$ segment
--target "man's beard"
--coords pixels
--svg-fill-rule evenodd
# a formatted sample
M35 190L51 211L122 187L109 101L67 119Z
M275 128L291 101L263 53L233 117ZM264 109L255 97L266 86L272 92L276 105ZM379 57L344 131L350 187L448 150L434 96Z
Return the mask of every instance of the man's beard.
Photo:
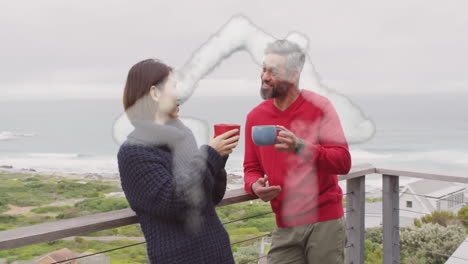
M284 97L288 92L288 88L292 84L286 81L281 81L277 85L271 86L273 87L269 90L264 89L262 88L260 89L261 97L265 100L273 98L277 98Z

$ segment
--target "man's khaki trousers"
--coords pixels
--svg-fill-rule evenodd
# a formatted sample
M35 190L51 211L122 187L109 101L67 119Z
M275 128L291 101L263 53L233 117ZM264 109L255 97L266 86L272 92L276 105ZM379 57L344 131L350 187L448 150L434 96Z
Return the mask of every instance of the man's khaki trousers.
M342 218L300 226L285 228L276 228L272 235L272 244L267 256L268 264L344 264L344 250L346 242L346 227L344 218Z

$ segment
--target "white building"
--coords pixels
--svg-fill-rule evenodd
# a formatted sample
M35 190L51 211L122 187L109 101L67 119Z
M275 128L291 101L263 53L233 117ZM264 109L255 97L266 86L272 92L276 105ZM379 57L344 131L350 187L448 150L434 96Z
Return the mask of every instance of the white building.
M399 207L400 211L400 227L409 226L413 224L415 218L420 218L435 211L449 211L455 213L462 208L466 200L464 193L466 188L462 185L454 183L428 180L420 180L400 187ZM365 203L365 228L382 226L382 202Z
M456 183L428 180L421 180L410 183L402 188L399 199L400 216L411 218L419 218L426 214L430 214L435 211L447 211L455 213L464 206L464 197L465 187Z

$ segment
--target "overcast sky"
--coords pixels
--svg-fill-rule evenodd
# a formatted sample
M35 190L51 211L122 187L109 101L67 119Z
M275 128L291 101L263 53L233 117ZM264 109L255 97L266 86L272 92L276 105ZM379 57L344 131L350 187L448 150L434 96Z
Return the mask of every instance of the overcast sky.
M289 31L298 31L308 36L310 40L308 52L317 70L326 84L344 94L365 93L462 93L468 90L468 0L427 1L395 0L385 2L372 0L360 1L334 1L330 0L312 1L245 1L201 0L176 1L110 1L72 0L10 1L2 0L0 10L0 57L0 100L59 98L120 98L128 69L139 60L151 57L159 58L175 68L182 66L192 53L235 14L244 14L255 24L277 38L284 38ZM201 83L195 95L258 95L260 69L254 64L246 53L237 53L227 60Z

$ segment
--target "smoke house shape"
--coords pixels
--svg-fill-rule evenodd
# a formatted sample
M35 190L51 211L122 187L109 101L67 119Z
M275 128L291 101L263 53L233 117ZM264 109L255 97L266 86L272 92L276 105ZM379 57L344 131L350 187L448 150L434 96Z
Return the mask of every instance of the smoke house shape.
M198 82L213 71L223 60L240 51L245 51L249 53L254 63L261 66L264 55L264 50L268 43L273 42L275 38L256 26L246 17L242 15L235 15L221 29L210 37L200 48L193 52L192 56L177 73L178 77L177 90L182 103L188 100L196 89ZM306 52L306 60L301 76L299 86L303 89L310 90L328 98L334 106L340 118L347 140L350 144L366 142L375 134L375 127L372 121L367 118L357 105L353 104L350 99L326 87L321 81L307 53L309 39L299 33L293 32L288 34L286 39L296 43ZM113 135L116 142L120 145L133 128L123 113L114 124ZM203 121L192 118L181 118L183 122L188 122L187 126L194 129L194 133L198 143L205 142L208 137L208 129Z

